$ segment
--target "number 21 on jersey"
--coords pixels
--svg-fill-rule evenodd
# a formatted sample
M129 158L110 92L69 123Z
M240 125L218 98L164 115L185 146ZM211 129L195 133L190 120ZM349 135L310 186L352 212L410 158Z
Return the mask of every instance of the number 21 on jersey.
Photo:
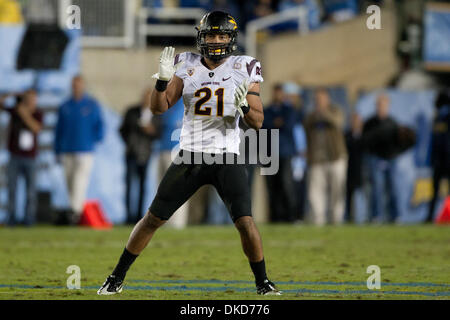
M211 116L212 112L212 108L203 105L208 102L211 98L212 94L212 90L208 87L203 87L195 92L194 95L196 97L201 97L195 104L194 114L197 115L207 116ZM213 92L217 98L216 107L216 116L223 116L224 102L224 88L219 88Z

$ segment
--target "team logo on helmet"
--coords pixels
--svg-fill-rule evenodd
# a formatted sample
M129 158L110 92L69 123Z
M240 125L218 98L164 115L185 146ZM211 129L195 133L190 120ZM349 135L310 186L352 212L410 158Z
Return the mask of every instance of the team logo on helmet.
M230 16L230 19L227 21L233 24L234 25L233 30L237 29L237 24L234 18Z

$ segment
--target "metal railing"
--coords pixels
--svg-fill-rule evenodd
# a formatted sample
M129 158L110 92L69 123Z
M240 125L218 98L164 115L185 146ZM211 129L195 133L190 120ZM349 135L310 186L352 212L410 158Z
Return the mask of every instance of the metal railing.
M260 31L279 24L285 22L296 20L298 21L298 31L301 35L309 32L308 15L308 10L301 6L287 10L250 21L247 25L246 30L246 37L245 41L246 53L251 56L257 56L257 33Z
M146 36L162 36L171 37L175 36L180 37L195 37L196 35L195 27L205 13L204 9L196 8L148 8L142 7L139 12L137 31L138 35L138 46L142 48L146 46ZM190 20L194 22L193 24L183 23L178 24L174 23L148 23L148 19L177 21L175 20L184 21L188 21Z
M81 25L83 33L81 40L83 46L94 47L122 47L126 48L134 46L136 41L140 48L146 47L146 36L185 37L195 37L196 33L194 28L205 13L202 8L158 8L136 7L139 3L135 0L58 0L58 20L61 26L65 26L68 15L67 8L72 5L78 5L81 10ZM308 19L308 10L302 6L294 8L251 21L247 25L245 44L247 54L255 56L257 49L257 35L259 31L284 22L293 21L298 21L298 33L305 33L309 32ZM151 22L152 19L158 22ZM165 20L169 23L161 22ZM50 2L55 0L46 0Z

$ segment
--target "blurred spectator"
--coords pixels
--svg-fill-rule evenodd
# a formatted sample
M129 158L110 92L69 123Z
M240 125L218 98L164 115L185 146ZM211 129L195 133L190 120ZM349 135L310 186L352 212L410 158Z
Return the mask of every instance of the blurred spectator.
M448 189L450 191L450 93L444 90L439 93L435 102L435 117L433 125L433 130L431 148L431 164L433 172L433 195L429 207L428 215L425 222L431 222L433 221L436 202L439 195L440 183L443 178L447 177Z
M213 0L211 7L207 10L210 11L212 10L217 11L221 11L226 12L235 18L238 24L239 29L243 28L240 10L236 0Z
M127 213L126 223L135 225L142 217L143 201L146 193L145 186L148 164L152 150L152 143L160 135L160 116L152 114L149 109L152 89L147 89L143 94L141 102L139 104L131 106L126 112L120 128L120 133L126 145L126 197L125 197ZM139 187L137 190L138 200L137 207L133 201L132 192L134 183L137 179Z
M8 147L10 154L10 158L8 168L8 218L7 225L16 225L16 199L17 183L20 176L24 178L26 185L26 202L25 215L24 219L21 223L28 226L34 224L36 211L36 186L35 182L36 168L36 157L38 152L37 141L37 136L42 128L42 114L37 108L37 93L33 88L24 93L23 98L19 96L16 106L12 108L4 108L3 101L6 96L0 97L0 109L8 111L11 115L8 138Z
M172 162L172 150L178 147L184 111L184 107L183 100L181 99L163 114L161 120L160 154L159 159L159 181L161 180ZM190 199L180 207L172 216L168 221L166 225L179 229L183 228L187 225L189 216Z
M272 222L291 222L295 220L295 211L296 201L294 191L292 166L291 161L296 152L293 131L296 118L295 111L292 106L286 103L284 99L284 94L281 84L276 84L273 89L272 104L264 110L264 119L263 128L271 130L275 129L279 130L279 171L274 175L268 175L267 180L270 208L270 217Z
M317 0L281 0L278 6L278 11L282 12L283 11L291 10L300 6L304 7L308 12L308 26L310 30L315 30L319 28L321 24L321 11L320 6ZM294 21L292 22L288 22L277 25L275 28L277 31L290 29L294 30L298 29L298 21Z
M293 131L296 153L292 160L293 177L294 181L294 186L296 202L296 209L295 220L302 221L304 218L305 207L306 201L306 184L307 168L306 153L307 149L306 134L303 126L301 122L297 122L294 126Z
M254 1L256 2L253 7L253 11L251 14L251 19L256 19L264 17L273 13L274 13L272 6L271 0L258 0Z
M304 116L304 109L301 97L302 90L299 85L293 82L288 82L283 84L283 89L286 101L292 105L295 111L296 117L295 123L293 131L296 153L292 160L292 164L294 184L294 189L296 201L296 209L295 220L303 220L304 216L306 197L306 168L307 170L306 161L306 149L307 151L306 134L302 124Z
M238 11L235 15L231 15L237 20L239 30L245 33L247 22L254 18L253 17L254 3L253 1L236 1L237 11Z
M58 162L62 160L64 168L71 209L73 214L71 223L77 223L81 215L83 208L92 168L93 162L93 155L95 144L99 142L103 139L103 123L100 106L94 98L85 93L85 86L84 79L79 75L73 78L72 83L72 94L71 98L60 106L58 114L58 119L56 127L54 147Z
M381 223L383 199L386 194L389 202L389 221L394 222L398 215L398 200L397 198L399 185L399 181L395 178L396 160L399 150L398 140L396 138L399 126L396 121L389 116L390 100L387 95L382 94L378 96L376 103L376 114L364 123L363 132L363 143L368 155L368 162L371 185L371 220Z
M285 98L288 103L290 103L295 110L296 112L296 121L299 122L303 122L304 118L304 109L303 102L301 96L302 92L302 88L300 86L293 82L287 82L283 84L283 90L285 94Z
M339 224L343 222L345 203L345 183L347 164L347 152L343 133L344 119L343 113L338 106L331 103L329 95L325 88L320 88L315 91L315 103L314 110L306 117L305 124L305 128L307 136L308 182L308 196L310 207L310 212L313 224L322 225L327 222L327 203L330 203L331 222L335 224Z
M331 22L340 22L351 19L358 14L358 0L322 0L322 3L325 14L325 19Z
M350 129L345 134L346 145L348 152L348 156L346 192L346 199L345 222L355 222L356 213L360 207L358 204L362 202L364 197L362 189L363 185L363 173L362 169L363 159L363 151L362 138L363 122L361 118L357 113L352 113L351 118Z
M34 0L32 1L26 1L23 5L24 10L23 11L24 16L24 20L28 23L56 24L58 15L58 1L38 0Z
M401 31L398 43L398 52L402 62L404 71L406 71L411 68L421 70L420 65L422 62L422 41L423 37L422 30L422 24L420 16L410 15L406 18L406 23L402 23L402 31Z
M160 8L164 7L163 2L165 0L142 0L142 6L148 8Z
M179 0L178 3L179 7L185 7L202 8L208 11L212 9L212 5L213 1L211 0Z

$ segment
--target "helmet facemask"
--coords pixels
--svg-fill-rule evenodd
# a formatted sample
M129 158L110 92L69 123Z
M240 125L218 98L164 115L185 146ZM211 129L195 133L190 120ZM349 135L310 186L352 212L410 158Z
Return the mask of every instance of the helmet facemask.
M215 32L206 31L202 31L198 33L197 40L197 47L203 57L205 57L214 61L218 61L225 58L229 56L237 49L236 42L236 32L216 32L223 34L228 34L230 38L230 41L226 43L210 43L206 42L206 35Z

